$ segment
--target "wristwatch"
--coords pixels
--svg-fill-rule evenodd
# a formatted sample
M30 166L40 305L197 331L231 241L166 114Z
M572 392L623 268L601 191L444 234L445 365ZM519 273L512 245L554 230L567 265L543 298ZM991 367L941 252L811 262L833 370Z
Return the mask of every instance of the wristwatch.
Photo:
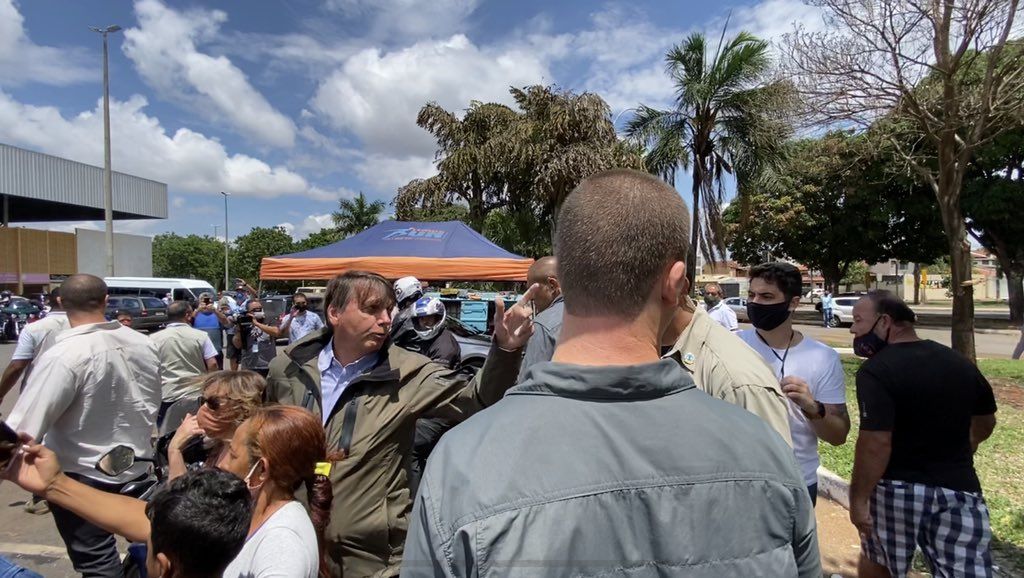
M801 409L808 418L813 421L824 419L826 415L826 410L825 405L821 402L816 400L817 407L817 411L813 413L809 413Z

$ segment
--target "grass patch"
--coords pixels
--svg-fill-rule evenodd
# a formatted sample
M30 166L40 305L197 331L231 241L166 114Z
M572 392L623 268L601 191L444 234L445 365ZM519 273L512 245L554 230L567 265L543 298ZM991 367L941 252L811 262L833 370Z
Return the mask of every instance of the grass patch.
M1001 402L998 398L997 426L991 438L981 445L975 457L975 464L990 512L993 533L998 550L1018 568L1024 568L1024 411ZM823 442L819 443L822 465L848 480L851 476L855 444L859 430L859 407L856 400L855 375L862 361L854 356L842 356L852 428L846 444L837 448ZM981 360L979 366L987 378L999 378L1000 384L1024 388L1024 362L1005 360Z

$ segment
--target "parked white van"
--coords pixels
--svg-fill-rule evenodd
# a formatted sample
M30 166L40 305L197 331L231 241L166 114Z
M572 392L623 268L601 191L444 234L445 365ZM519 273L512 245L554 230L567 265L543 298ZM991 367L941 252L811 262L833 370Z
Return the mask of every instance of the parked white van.
M197 279L150 278L142 277L109 277L104 279L110 295L134 295L161 298L171 292L173 300L184 300L194 302L198 301L199 295L205 292L216 295L214 288L206 281Z

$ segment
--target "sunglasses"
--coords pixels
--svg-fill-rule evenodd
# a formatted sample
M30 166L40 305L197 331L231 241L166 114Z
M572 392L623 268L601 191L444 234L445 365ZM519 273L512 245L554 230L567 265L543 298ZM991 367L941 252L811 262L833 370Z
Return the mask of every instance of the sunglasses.
M225 405L227 401L227 399L220 397L211 397L199 396L199 406L205 405L213 411L217 411Z

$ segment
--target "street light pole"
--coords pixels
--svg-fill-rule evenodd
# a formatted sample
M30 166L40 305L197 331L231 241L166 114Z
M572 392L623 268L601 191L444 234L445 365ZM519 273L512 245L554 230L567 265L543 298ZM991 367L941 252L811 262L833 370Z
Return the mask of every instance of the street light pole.
M229 250L228 241L229 237L228 232L228 197L231 193L221 192L224 198L224 229L225 233L224 238L224 290L229 292Z
M109 103L108 38L108 34L120 31L121 27L117 25L112 25L105 28L90 27L93 31L101 34L103 38L103 103L104 125L104 178L103 182L104 190L105 238L106 250L106 276L114 276L114 242L113 231L111 149Z

